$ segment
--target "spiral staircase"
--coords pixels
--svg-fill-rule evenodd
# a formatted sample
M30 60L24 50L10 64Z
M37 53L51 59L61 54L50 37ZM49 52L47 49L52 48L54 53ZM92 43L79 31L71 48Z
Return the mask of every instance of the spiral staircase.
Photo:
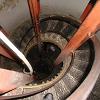
M96 44L97 42L92 39L89 40L85 43L78 49L77 49L73 55L72 55L66 60L61 64L55 68L51 63L52 62L53 62L64 47L65 45L71 38L80 26L81 22L76 20L75 18L68 16L63 16L53 15L49 16L41 17L41 31L42 35L41 36L41 40L43 41L43 45L41 54L42 58L41 63L39 63L40 56L38 51L37 48L37 42L32 24L29 19L16 28L13 34L10 35L10 38L13 43L25 54L27 58L34 67L35 71L35 76L36 76L35 80L31 83L24 86L20 87L5 94L2 96L7 96L23 94L30 93L34 91L33 95L29 96L29 95L30 94L26 95L30 97L18 98L21 100L63 100L67 99L72 100L72 96L76 95L75 93L80 90L81 93L81 89L84 85L84 84L88 86L89 85L85 83L90 79L88 79L92 70L92 74L95 73L93 67L97 70L95 66L96 66L96 61L99 57L96 57L98 53ZM1 62L1 64L7 66L7 65L11 65L11 69L23 71L27 73L26 69L21 69L16 62L14 62L8 59L1 56L0 58ZM68 67L67 71L63 70L67 67ZM37 89L38 93L34 93ZM42 68L38 68L38 66L40 67ZM86 93L89 94L90 92ZM85 86L84 89L86 88Z

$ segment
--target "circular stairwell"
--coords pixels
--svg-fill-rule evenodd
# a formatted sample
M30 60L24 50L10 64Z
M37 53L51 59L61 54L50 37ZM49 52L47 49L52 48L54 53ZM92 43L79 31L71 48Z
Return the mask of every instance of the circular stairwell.
M71 94L75 92L85 79L89 73L92 67L95 57L95 51L93 43L94 42L90 39L79 48L75 51L75 53L66 60L65 60L61 66L58 66L58 68L53 68L53 69L50 74L43 79L38 79L38 78L32 82L32 83L25 86L20 87L15 90L9 92L3 95L6 96L22 94L34 91L34 87L37 87L41 89L40 93L34 95L23 99L28 100L48 100L48 96L46 95L51 94L52 96L50 97L54 100L63 100L70 96L71 96ZM79 27L81 23L73 18L71 17L65 16L67 17L62 16L58 16L54 15L55 16L47 16L41 19L41 31L42 35L41 36L41 40L43 41L45 49L46 50L50 49L47 54L49 56L44 56L45 59L46 57L50 60L50 54L53 61L58 54L53 58L52 54L53 55L56 54L58 47L61 51L63 49L65 45L71 38L77 30ZM34 30L30 21L27 21L23 23L13 32L15 33L11 34L10 38L15 45L27 56L29 52L29 50L37 44L37 42L35 36ZM11 70L13 67L13 65L17 66L19 65L15 62L13 62L8 59L1 57L2 64L8 64L12 65ZM34 63L33 62L33 66L35 62L34 59L38 59L37 54L35 56L34 53L32 53L30 58L28 58L26 59L31 59L31 56ZM67 66L68 66L68 68L65 72L64 68ZM19 70L23 71L24 70L19 67ZM49 43L45 46L44 44L47 43ZM35 74L37 71L38 70L35 70ZM56 44L57 48L55 46ZM40 73L39 71L38 74ZM45 51L44 54L45 55ZM50 53L51 51L51 55Z

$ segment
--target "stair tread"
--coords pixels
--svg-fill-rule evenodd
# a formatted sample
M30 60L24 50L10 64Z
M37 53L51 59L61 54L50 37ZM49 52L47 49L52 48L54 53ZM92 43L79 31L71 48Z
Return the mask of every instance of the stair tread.
M74 59L81 60L82 61L89 62L89 58L88 60L90 53L88 50L76 50L74 54Z
M74 88L76 88L74 87L78 84L77 80L74 79L72 75L71 77L71 75L67 73L63 78L64 83L66 83L66 85L70 91Z
M59 21L55 20L50 20L46 23L48 23L48 26L46 31L53 31L54 30L56 26Z
M56 32L56 33L61 31L61 30L65 24L63 23L65 22L59 21L58 21L57 25L55 27L54 32Z
M41 31L44 32L46 31L48 26L48 22L46 21L42 22L40 24Z
M78 60L80 59L74 59L72 65L73 67L74 65L74 68L81 70L82 72L86 72L85 71L87 68L87 66L89 62Z
M77 69L72 66L72 67L69 72L71 76L72 75L77 81L80 81L81 80L83 76L83 72L82 71Z

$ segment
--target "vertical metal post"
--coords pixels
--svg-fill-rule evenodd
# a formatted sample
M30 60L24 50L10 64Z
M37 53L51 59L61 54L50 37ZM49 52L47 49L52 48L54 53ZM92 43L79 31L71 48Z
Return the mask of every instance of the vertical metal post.
M37 39L39 50L41 46L41 41L40 34L41 36L40 32L41 34L40 29L40 23L39 19L40 13L40 0L28 0L28 3L31 16L34 27Z

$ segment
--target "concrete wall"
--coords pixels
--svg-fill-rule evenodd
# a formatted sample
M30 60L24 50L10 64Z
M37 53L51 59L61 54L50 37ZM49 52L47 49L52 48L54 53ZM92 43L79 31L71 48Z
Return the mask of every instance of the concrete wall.
M0 0L0 25L2 25L6 30L11 31L15 28L21 23L27 19L30 18L29 9L28 10L27 0ZM88 0L40 0L41 2L42 7L41 8L41 14L55 14L68 15L72 15L78 18L80 17L81 13L88 2Z
M28 18L29 18L29 13L27 4L26 0L0 0L1 1L3 2L0 2L1 3L0 6L1 10L0 8L0 25L2 25L6 30L11 31L17 26Z
M8 31L12 32L12 30L13 30L19 25L26 20L30 18L30 15L28 7L27 0L0 0L0 25L1 25ZM86 6L89 1L90 0L40 0L41 2L41 14L54 14L67 15L71 15L77 18L79 18L82 12ZM100 32L98 32L98 37L100 37Z
M79 18L80 16L80 15L88 2L88 0L41 0L41 4L43 5L43 12L46 13L44 12L49 13L50 11L50 13L54 12L53 13L66 15L69 14L74 16L75 17Z

